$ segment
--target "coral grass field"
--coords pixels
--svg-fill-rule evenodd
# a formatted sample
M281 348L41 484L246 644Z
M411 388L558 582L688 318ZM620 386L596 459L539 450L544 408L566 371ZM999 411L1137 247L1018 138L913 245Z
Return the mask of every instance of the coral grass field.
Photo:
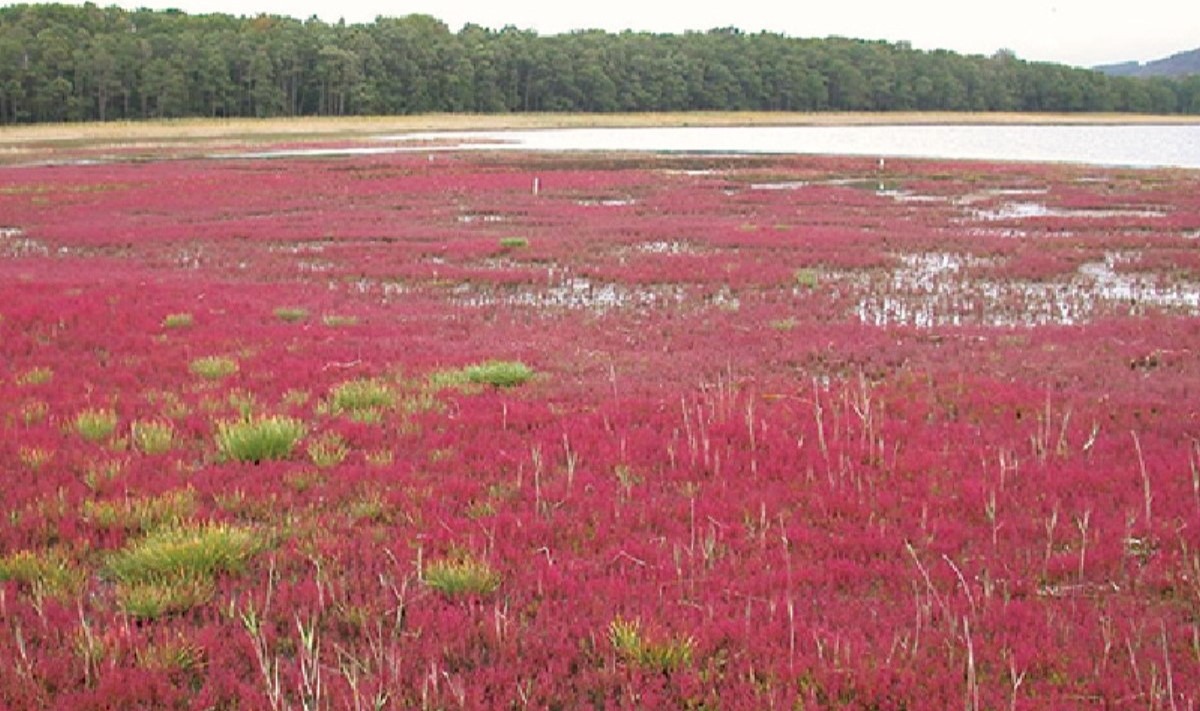
M0 571L0 706L8 708L383 709L608 708L1196 708L1200 690L1200 173L1090 167L806 157L494 154L484 152L290 159L159 160L0 169L0 470L4 489Z

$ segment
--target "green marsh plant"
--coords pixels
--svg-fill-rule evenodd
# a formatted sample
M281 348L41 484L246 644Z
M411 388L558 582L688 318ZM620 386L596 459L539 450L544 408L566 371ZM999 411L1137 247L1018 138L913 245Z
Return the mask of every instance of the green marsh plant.
M169 329L180 329L189 327L193 325L194 321L192 314L188 313L173 313L165 316L162 322L163 327Z
M794 273L794 279L797 286L810 290L815 288L819 285L820 279L820 272L814 268L799 268Z
M20 446L18 449L18 458L25 467L33 471L40 470L50 463L55 454L54 450L38 446Z
M112 409L99 409L89 408L78 413L73 422L74 431L89 442L100 442L111 437L117 427L119 420L117 414Z
M305 435L306 427L300 420L284 416L266 416L255 418L217 422L216 442L222 459L257 463L267 460L282 460L290 457L296 445Z
M162 420L139 420L132 423L130 427L130 432L134 447L140 452L147 455L159 455L170 451L174 444L175 433L174 426L170 421Z
M189 488L166 492L157 496L130 498L103 501L85 500L82 507L82 516L85 521L102 529L146 533L167 528L177 528L184 525L195 513L198 507L194 489Z
M326 314L322 318L323 325L333 328L346 327L353 326L358 324L358 317L350 315Z
M309 313L306 308L298 307L284 306L286 307L279 307L274 310L274 315L279 319L285 322L292 323L299 322L307 319Z
M206 380L219 380L237 373L239 369L239 363L232 358L221 356L207 356L192 360L189 364L190 372Z
M514 361L489 360L479 364L470 366L463 370L469 382L479 384L490 385L496 387L514 387L525 383L533 377L534 371L522 362Z
M174 526L156 530L111 556L106 567L106 574L118 584L117 596L122 609L132 616L152 619L167 614L185 611L208 601L213 595L217 575L241 572L250 558L265 545L253 529L218 523L209 523L204 525Z
M20 412L21 419L26 427L43 422L48 418L49 412L49 404L40 400L31 400L25 402L21 405Z
M690 637L672 637L661 640L652 640L644 633L638 620L628 620L618 617L609 624L609 640L618 656L628 663L650 670L666 673L674 671L691 663L694 652L694 640Z
M15 381L18 386L25 387L49 384L53 379L54 374L53 370L48 367L34 367L18 376Z
M345 415L356 421L370 423L380 422L385 411L394 407L396 400L396 393L391 385L379 379L358 379L339 384L330 391L327 403L329 411L335 415Z
M485 562L469 556L463 556L435 560L426 564L423 573L423 579L426 585L448 597L477 596L489 594L497 589L501 581L500 576Z
M327 432L310 440L307 445L307 452L311 461L319 468L330 468L342 463L349 453L349 448L343 438L334 432Z
M39 551L23 550L0 558L0 581L13 581L29 588L36 598L48 597L64 599L74 596L81 590L86 580L86 574L71 561L59 552L53 550Z
M468 391L484 386L503 388L519 386L532 379L535 373L532 368L519 361L488 360L480 363L466 366L460 369L442 370L429 374L428 385L431 390L455 389L462 391Z

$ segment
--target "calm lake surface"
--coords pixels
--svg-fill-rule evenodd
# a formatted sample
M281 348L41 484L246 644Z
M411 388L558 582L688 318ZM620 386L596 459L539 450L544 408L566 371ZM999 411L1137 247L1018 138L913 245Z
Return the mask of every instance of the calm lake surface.
M624 151L819 154L1077 163L1118 166L1200 168L1200 125L1015 126L997 125L924 125L914 126L685 127L679 128L565 129L455 133L425 133L386 137L394 141L422 140L461 141L465 148L553 151Z

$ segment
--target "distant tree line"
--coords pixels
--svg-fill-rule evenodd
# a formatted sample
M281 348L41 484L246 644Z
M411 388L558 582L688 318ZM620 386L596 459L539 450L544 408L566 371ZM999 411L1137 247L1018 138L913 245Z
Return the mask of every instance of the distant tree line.
M273 16L188 15L181 12L38 4L0 8L0 124L13 123L187 117L249 117L447 112L629 112L708 110L819 111L892 111L897 110L1200 113L1200 77L1134 79L1047 63L1029 63L1004 50L988 57L914 50L909 44L836 38L804 39L769 33L747 34L731 28L681 34L587 31L548 36L510 27L495 30L469 24L456 33L430 16L382 17L369 24L332 24Z

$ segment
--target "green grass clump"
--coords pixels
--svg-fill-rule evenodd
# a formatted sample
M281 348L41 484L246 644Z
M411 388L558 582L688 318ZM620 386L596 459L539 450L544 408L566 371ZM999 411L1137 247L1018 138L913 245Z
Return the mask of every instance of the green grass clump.
M609 628L609 640L618 656L630 663L643 668L660 672L671 672L691 663L694 652L694 642L691 637L673 638L662 640L651 640L643 633L639 620L628 621L618 617L611 622Z
M281 405L288 407L301 407L308 403L312 395L306 390L293 388L288 390L281 398Z
M395 457L394 452L388 449L382 449L380 450L370 451L365 453L365 458L368 464L377 467L385 467L393 464Z
M291 323L302 321L308 317L309 314L308 310L301 307L279 307L274 310L274 315L279 319L286 322Z
M427 378L428 390L435 392L447 389L464 390L474 389L478 391L478 387L472 384L463 369L450 369L431 372Z
M35 367L17 376L16 381L17 385L23 387L48 384L52 381L54 375L53 370L48 367Z
M534 371L526 365L518 361L507 361L491 360L457 369L435 371L428 376L428 388L434 392L446 389L453 389L465 392L477 391L482 386L505 387L512 387L525 383L533 377Z
M85 500L82 509L82 515L85 521L104 529L146 533L162 529L181 526L195 514L197 504L194 490L189 488L167 492L158 496L106 501Z
M108 562L107 571L116 581L124 583L140 583L169 581L189 576L205 578L219 574L240 572L248 559L262 547L259 537L253 530L221 523L208 523L201 525L164 527L149 534L113 556Z
M18 449L18 458L24 466L33 471L38 471L48 465L53 458L55 454L54 450L36 446L35 447L21 446Z
M174 329L186 328L193 325L194 321L192 314L188 313L173 313L164 317L162 324L163 328Z
M78 413L73 422L73 427L77 434L91 442L99 442L109 438L115 431L119 420L115 412L110 409L95 409L89 408Z
M227 393L226 400L226 404L232 409L237 412L240 419L249 419L253 414L257 405L256 399L253 393L239 389L235 389Z
M151 390L144 394L147 404L157 407L168 419L177 420L187 417L191 412L191 408L183 402L179 395L169 391Z
M371 492L358 498L351 503L348 510L351 520L358 522L382 522L388 518L388 507L380 492Z
M501 238L499 242L501 247L505 249L514 249L527 247L529 243L526 238L517 236L507 237Z
M334 414L344 414L357 421L366 422L380 422L384 411L395 406L396 393L388 383L375 379L358 379L342 383L331 390L328 401L330 411Z
M222 458L243 462L258 463L265 460L280 460L289 458L295 446L306 434L306 426L300 421L286 416L266 416L257 418L218 422L216 439L218 450Z
M136 659L139 667L149 670L170 673L183 673L187 674L201 671L205 665L206 659L204 649L181 635L173 639L166 640L162 642L151 642L147 646L136 651Z
M469 557L458 557L432 561L425 566L423 577L425 584L431 588L449 597L489 594L498 588L501 580L499 575L485 562Z
M48 418L49 412L49 404L40 400L30 400L22 404L20 408L20 413L21 419L25 426L29 426L43 422Z
M113 459L99 459L86 463L83 479L84 485L94 493L124 474L127 461L123 458L115 458Z
M157 420L139 420L132 423L130 431L133 443L136 449L144 454L151 455L156 455L168 452L173 446L175 433L173 424L169 421Z
M320 468L327 468L335 466L341 463L349 453L349 449L342 437L332 432L328 432L311 440L307 446L307 452L313 464Z
M523 384L533 377L534 371L523 363L516 361L504 361L490 360L479 364L466 367L464 373L468 381L478 384L491 385L497 387L511 387Z
M86 575L64 556L54 551L35 551L24 550L0 558L0 581L13 581L30 589L34 596L39 598L47 596L60 599L72 597L82 589Z
M162 616L183 613L210 601L216 590L215 582L204 578L193 578L185 575L169 582L127 582L116 587L116 601L125 614L145 620L155 620Z
M795 270L794 279L797 286L809 289L814 289L819 285L820 277L820 272L814 268L803 268Z
M221 356L208 356L192 360L189 365L189 370L195 375L208 380L218 380L237 373L239 369L238 362L232 358Z
M358 324L358 317L349 315L327 314L323 316L322 321L327 327L346 327Z
M167 614L183 611L207 602L214 595L216 575L241 572L248 560L264 546L258 535L250 529L214 523L201 526L180 526L164 528L153 532L110 557L105 572L118 583L117 598L123 610L132 616L152 619Z
M169 582L141 582L120 584L117 588L117 602L123 611L133 617L144 619L156 619L165 615L181 613L206 603L214 597L215 583L210 579L187 576L181 576Z

